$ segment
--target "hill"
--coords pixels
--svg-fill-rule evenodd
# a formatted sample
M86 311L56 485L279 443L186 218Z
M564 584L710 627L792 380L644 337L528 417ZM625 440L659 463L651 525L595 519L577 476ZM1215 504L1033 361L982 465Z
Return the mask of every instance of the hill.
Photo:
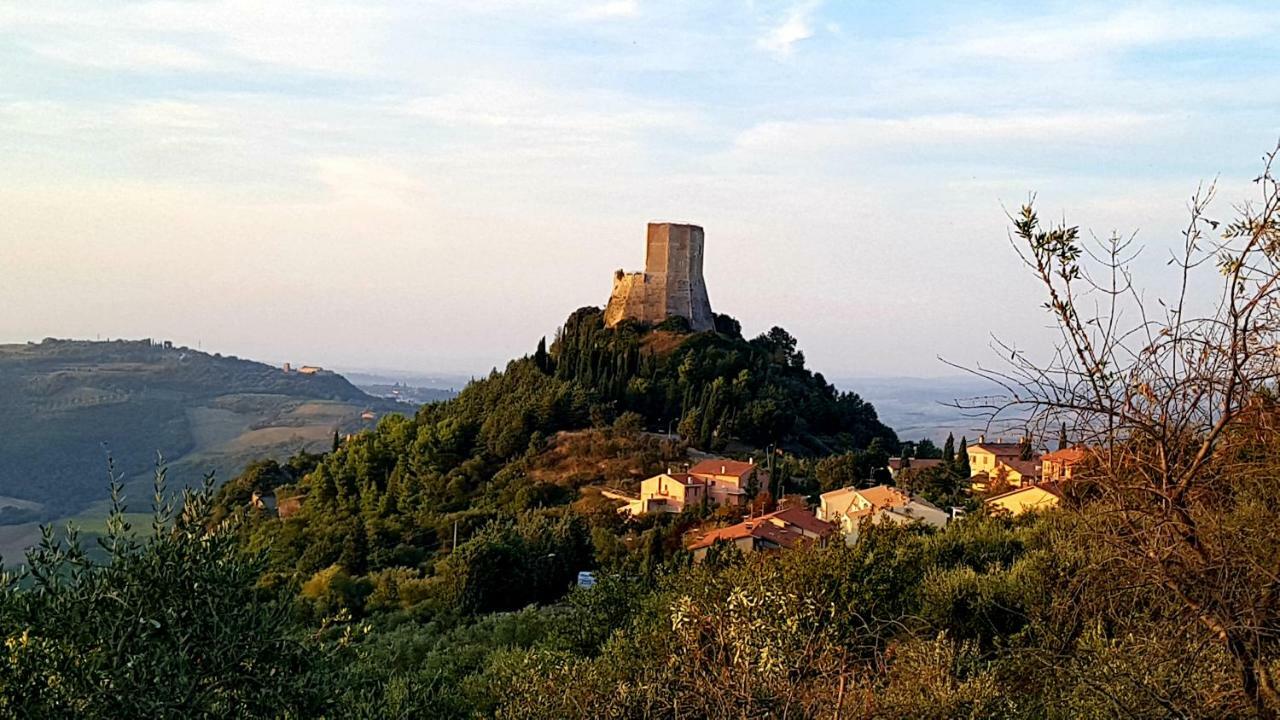
M47 339L42 342L0 347L0 488L0 525L49 520L86 511L106 497L108 455L115 461L117 473L128 479L146 474L160 452L175 469L175 477L197 478L211 469L228 478L255 457L288 455L303 449L329 447L335 430L353 431L362 426L361 414L365 409L388 410L394 405L363 393L340 375L323 371L312 374L285 371L261 363L142 340L102 342ZM150 495L148 491L131 493L136 500Z
M704 451L755 456L815 458L832 453L873 448L881 455L899 450L896 433L879 421L874 408L853 393L842 392L806 368L795 339L779 327L746 341L731 318L717 316L719 331L693 332L675 320L652 327L629 322L607 329L599 308L582 308L571 315L549 348L543 341L534 352L470 384L453 400L421 407L413 418L391 415L321 458L297 458L288 469L270 464L255 467L222 489L216 514L220 517L242 508L254 491L295 499L295 509L281 517L250 512L249 546L269 550L272 581L326 585L335 566L366 584L430 570L458 538L470 539L494 523L541 517L551 524L528 532L579 537L588 516L601 538L617 529L618 515L611 504L593 511L585 486L608 484L631 490L639 479ZM512 591L503 608L518 607L562 580L561 574L590 564L582 546L555 552L558 571L528 585L532 594ZM651 541L679 545L679 527L672 525L650 534Z
M956 407L957 401L992 395L995 385L988 380L971 376L952 376L923 378L913 377L858 377L833 379L834 385L843 388L856 388L861 396L881 410L881 418L893 427L903 439L915 440L923 437L940 444L950 432L958 439L964 435L971 439L987 431L985 418L975 417L974 413Z

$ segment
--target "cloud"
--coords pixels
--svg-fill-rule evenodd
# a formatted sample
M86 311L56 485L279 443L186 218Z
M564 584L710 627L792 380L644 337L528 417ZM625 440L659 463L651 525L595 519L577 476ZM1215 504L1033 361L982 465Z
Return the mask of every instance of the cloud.
M1280 26L1280 17L1274 12L1268 13L1228 6L1150 4L1101 14L1075 13L1067 16L1045 17L1001 23L985 23L965 31L950 45L950 49L963 56L1034 63L1051 63L1109 55L1139 48L1198 41L1220 41L1272 35Z
M791 54L794 44L810 38L814 35L812 17L820 2L811 0L791 7L780 24L776 25L757 41L758 47L780 57L785 57Z
M379 56L381 32L392 15L378 4L331 0L210 0L202 3L189 0L143 0L127 3L101 3L88 0L42 0L38 2L0 2L0 29L39 56L77 66L117 70L200 70L215 67L224 70L249 63L313 72L357 73L367 71Z
M974 169L1002 163L1018 163L1022 154L1043 157L1046 153L1084 148L1118 146L1153 141L1169 128L1161 115L1123 112L1089 114L1072 112L1040 112L984 116L964 113L929 114L895 118L854 117L788 121L765 121L736 134L730 149L722 157L729 169L766 168L771 172L799 171L808 174L836 171L858 173L866 167L881 167L881 176L918 166L919 161L953 160Z
M636 17L639 13L639 5L638 0L612 0L607 2L592 4L574 13L573 17L586 20L595 20Z
M408 208L420 207L428 194L428 185L423 179L389 162L374 158L333 156L318 158L313 161L318 181L328 189L337 201L364 206Z
M41 40L30 43L28 47L34 53L48 59L82 67L109 70L158 71L197 71L210 68L213 64L208 56L194 50L170 43L140 43L122 39L108 43L103 37L84 37L76 39Z

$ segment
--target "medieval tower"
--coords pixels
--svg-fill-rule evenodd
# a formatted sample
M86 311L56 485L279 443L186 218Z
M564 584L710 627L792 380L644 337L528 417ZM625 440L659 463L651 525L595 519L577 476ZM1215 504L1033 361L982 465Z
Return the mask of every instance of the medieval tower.
M700 226L674 223L649 223L648 228L645 271L641 273L616 272L612 292L604 314L605 326L612 327L627 318L655 325L672 316L685 317L694 331L714 330L714 320L703 276L704 231Z

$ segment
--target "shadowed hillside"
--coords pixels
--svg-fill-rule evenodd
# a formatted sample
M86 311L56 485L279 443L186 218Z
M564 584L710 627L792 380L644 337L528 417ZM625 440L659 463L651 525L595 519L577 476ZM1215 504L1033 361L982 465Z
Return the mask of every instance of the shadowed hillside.
M140 341L89 342L47 339L43 342L0 347L0 525L51 519L81 512L105 497L108 453L115 460L118 472L127 478L149 470L159 452L174 465L192 470L181 477L216 469L220 477L229 477L255 456L288 454L331 444L334 429L353 430L361 426L361 412L392 407L387 401L372 398L335 373L302 374L250 361Z

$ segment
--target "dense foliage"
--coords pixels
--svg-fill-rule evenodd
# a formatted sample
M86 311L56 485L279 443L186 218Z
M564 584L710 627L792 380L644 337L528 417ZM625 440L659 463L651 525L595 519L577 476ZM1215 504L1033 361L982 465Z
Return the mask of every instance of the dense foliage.
M878 421L874 408L854 393L839 392L820 375L808 370L795 338L778 326L748 342L738 334L703 333L685 338L660 326L654 330L627 321L612 329L605 328L600 310L588 307L573 313L556 339L543 366L556 376L591 387L615 409L635 411L659 427L665 422L677 422L681 434L697 447L715 450L733 437L758 447L787 442L798 449L824 452L864 448L879 438L889 452L897 452L898 441L893 431ZM737 333L737 322L720 315L719 323ZM663 346L677 342L669 351Z
M611 504L592 495L577 502L582 487L607 483L632 489L637 481L685 459L686 446L781 446L776 454L809 462L780 449L864 448L873 459L898 448L895 434L876 419L875 409L853 394L840 392L806 369L794 339L778 327L749 343L736 334L680 332L680 328L603 327L598 308L574 312L554 344L470 384L452 401L425 406L412 418L387 416L371 431L349 437L325 457L299 456L286 465L260 462L221 489L214 517L242 512L246 544L270 557L268 581L300 592L318 618L342 610L358 615L391 606L424 615L511 609L561 596L577 572L597 568L600 558L625 562L627 548L649 542L649 566L679 550L678 530L695 519L649 520L623 527ZM296 512L273 515L244 509L253 491L287 494L301 503ZM679 437L644 433L644 427L678 426ZM775 494L818 489L797 481L792 488L772 488ZM783 462L776 477L785 482L792 466ZM735 333L737 324L722 315L720 325Z
M181 512L175 516L163 497L163 476L160 472L152 533L138 541L124 520L123 507L117 504L98 548L106 559L97 562L74 533L57 540L50 530L19 572L7 574L0 589L0 632L4 637L4 653L0 655L0 717L150 718L310 717L322 707L321 687L326 650L303 639L286 598L259 587L262 559L242 554L233 533L209 526L210 488L183 494Z

